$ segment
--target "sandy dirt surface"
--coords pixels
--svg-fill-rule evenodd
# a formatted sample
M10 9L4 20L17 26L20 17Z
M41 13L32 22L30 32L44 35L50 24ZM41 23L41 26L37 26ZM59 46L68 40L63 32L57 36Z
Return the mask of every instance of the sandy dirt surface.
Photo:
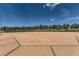
M79 41L79 34L77 34L78 39Z
M52 47L54 51L57 56L79 56L79 46L52 46Z
M23 45L77 45L78 43L75 37L76 35L76 33L72 32L24 32L20 33L9 33L4 35L11 35L15 36L22 46Z
M6 55L12 51L13 50L17 48L18 46L19 48L19 45L13 37L5 36L0 36L0 55Z
M79 32L77 32L76 35L76 39L79 44Z
M79 55L79 41L78 43L79 39L79 33L77 32L16 32L12 33L2 33L0 36L0 55L5 55L6 53L10 53L6 55L17 55L15 56L20 55L20 56L23 55L36 55L40 56L41 55L42 56L43 55L47 56L46 55L50 56L48 55L52 56L50 55L54 56L52 55ZM19 46L18 43L15 42L12 37L14 37L20 44L21 45L18 49L14 50L15 48ZM52 50L51 48L52 45ZM12 51L13 50L15 51ZM10 52L11 51L13 52Z
M22 56L26 56L24 55L30 56L28 55L33 56L53 56L52 50L51 50L50 46L23 46L19 48L15 51L8 55L13 56L13 55Z

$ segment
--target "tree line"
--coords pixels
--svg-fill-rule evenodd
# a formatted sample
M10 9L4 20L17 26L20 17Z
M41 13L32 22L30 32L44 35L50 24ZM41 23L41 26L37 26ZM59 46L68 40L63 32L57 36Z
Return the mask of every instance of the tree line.
M38 31L36 30L40 31L44 30L42 31L72 31L70 32L75 31L79 31L79 24L70 24L72 25L68 24L64 24L62 25L40 25L32 26L26 27L28 26L16 27L11 27L5 26L1 27L1 31L6 32L23 32L28 31L26 32L33 31Z

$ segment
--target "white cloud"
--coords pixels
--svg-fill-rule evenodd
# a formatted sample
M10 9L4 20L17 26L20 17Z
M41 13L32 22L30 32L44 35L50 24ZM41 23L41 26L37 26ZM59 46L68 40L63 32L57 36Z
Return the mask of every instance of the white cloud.
M49 7L50 7L51 3L45 3L47 4L43 5L44 8Z
M50 7L51 5L51 3L48 3L44 6Z
M51 8L52 7L59 5L61 3L53 3L55 4L51 4Z
M55 19L56 18L52 18L49 20L53 22Z
M54 4L50 3L47 3L43 6L44 8L49 7L53 10L56 6L60 4L61 3L52 3Z

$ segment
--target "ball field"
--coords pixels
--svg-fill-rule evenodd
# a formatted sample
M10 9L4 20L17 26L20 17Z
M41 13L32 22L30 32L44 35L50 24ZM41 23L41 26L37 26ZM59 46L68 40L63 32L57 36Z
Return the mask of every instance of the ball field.
M79 33L77 32L14 32L12 33L0 33L0 55L3 56L3 55L6 56L79 56Z

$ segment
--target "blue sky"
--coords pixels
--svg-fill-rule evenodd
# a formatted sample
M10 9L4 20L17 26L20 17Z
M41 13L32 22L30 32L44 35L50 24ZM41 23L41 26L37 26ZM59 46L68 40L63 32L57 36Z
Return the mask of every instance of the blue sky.
M0 19L2 26L30 26L43 24L44 25L58 24L62 24L66 23L67 24L78 23L79 25L79 3L71 3L73 4L69 3L70 4L66 3L25 3L21 4L23 3L13 4L11 3L7 4L9 3L5 4L1 4L0 2Z

